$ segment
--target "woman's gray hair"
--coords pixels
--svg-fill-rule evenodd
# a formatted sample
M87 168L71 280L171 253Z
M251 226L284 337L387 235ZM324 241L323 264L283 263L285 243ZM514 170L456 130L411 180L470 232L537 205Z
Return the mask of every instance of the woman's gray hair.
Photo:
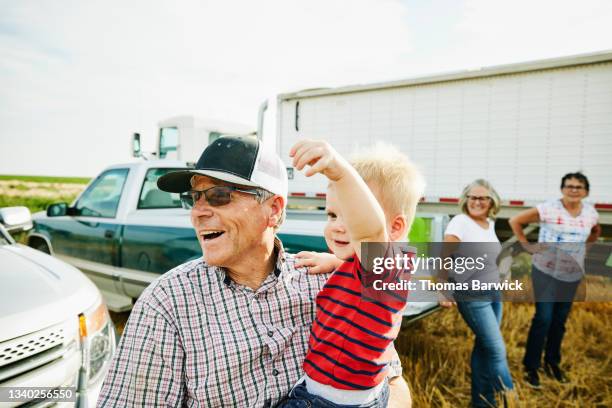
M467 207L467 202L468 200L467 196L472 188L480 186L488 190L491 203L487 216L490 218L494 219L500 210L500 204L501 200L497 192L487 180L483 179L476 179L465 187L462 192L460 197L459 206L462 212L469 216L469 213Z

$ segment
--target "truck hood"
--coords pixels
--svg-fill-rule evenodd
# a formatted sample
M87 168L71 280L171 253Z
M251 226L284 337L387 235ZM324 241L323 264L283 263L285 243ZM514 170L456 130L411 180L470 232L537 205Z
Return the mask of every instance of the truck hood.
M1 245L0 250L0 282L0 342L27 334L72 318L78 325L78 314L86 310L100 300L99 290L79 270L61 261L41 252L22 245Z
M39 212L32 213L32 218L38 218L46 216L46 211L37 211Z

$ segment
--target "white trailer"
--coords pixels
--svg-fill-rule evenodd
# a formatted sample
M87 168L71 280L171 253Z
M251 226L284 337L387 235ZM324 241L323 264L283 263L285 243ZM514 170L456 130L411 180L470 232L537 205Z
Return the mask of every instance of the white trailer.
M612 51L478 69L390 82L303 91L278 95L276 147L287 163L289 149L298 139L306 137L326 139L343 154L348 155L356 149L380 140L394 144L420 165L427 179L427 191L418 211L456 213L459 194L465 185L476 178L485 178L491 181L503 199L502 219L511 216L514 212L559 195L560 178L566 173L581 170L587 175L591 183L590 200L600 212L603 223L612 224ZM307 178L290 168L290 203L322 206L326 188L324 177Z

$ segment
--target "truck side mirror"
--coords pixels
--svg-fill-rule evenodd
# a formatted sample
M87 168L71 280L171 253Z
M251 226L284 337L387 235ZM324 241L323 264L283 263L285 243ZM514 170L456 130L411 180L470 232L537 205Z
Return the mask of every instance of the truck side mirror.
M68 210L68 206L67 203L61 202L63 203L56 203L52 204L47 207L47 216L50 217L56 217L63 216L67 215Z
M23 206L18 206L14 207L0 208L0 222L6 229L8 231L12 233L26 231L33 227L31 214L28 208Z
M133 133L132 138L132 156L136 158L141 157L141 151L140 134L138 133Z

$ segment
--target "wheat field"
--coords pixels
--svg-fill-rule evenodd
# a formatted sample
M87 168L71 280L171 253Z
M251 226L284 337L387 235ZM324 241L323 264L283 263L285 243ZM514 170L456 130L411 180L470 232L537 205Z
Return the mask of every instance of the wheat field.
M559 384L541 374L542 390L534 390L526 386L522 378L522 361L527 334L534 309L533 304L521 304L505 303L502 325L502 331L506 344L509 364L519 398L518 407L612 407L612 303L575 302L568 321L562 352L562 367L566 368L571 381L567 384ZM410 385L414 407L468 407L470 399L470 355L474 337L456 309L443 310L402 330L395 344L403 364L404 376Z

